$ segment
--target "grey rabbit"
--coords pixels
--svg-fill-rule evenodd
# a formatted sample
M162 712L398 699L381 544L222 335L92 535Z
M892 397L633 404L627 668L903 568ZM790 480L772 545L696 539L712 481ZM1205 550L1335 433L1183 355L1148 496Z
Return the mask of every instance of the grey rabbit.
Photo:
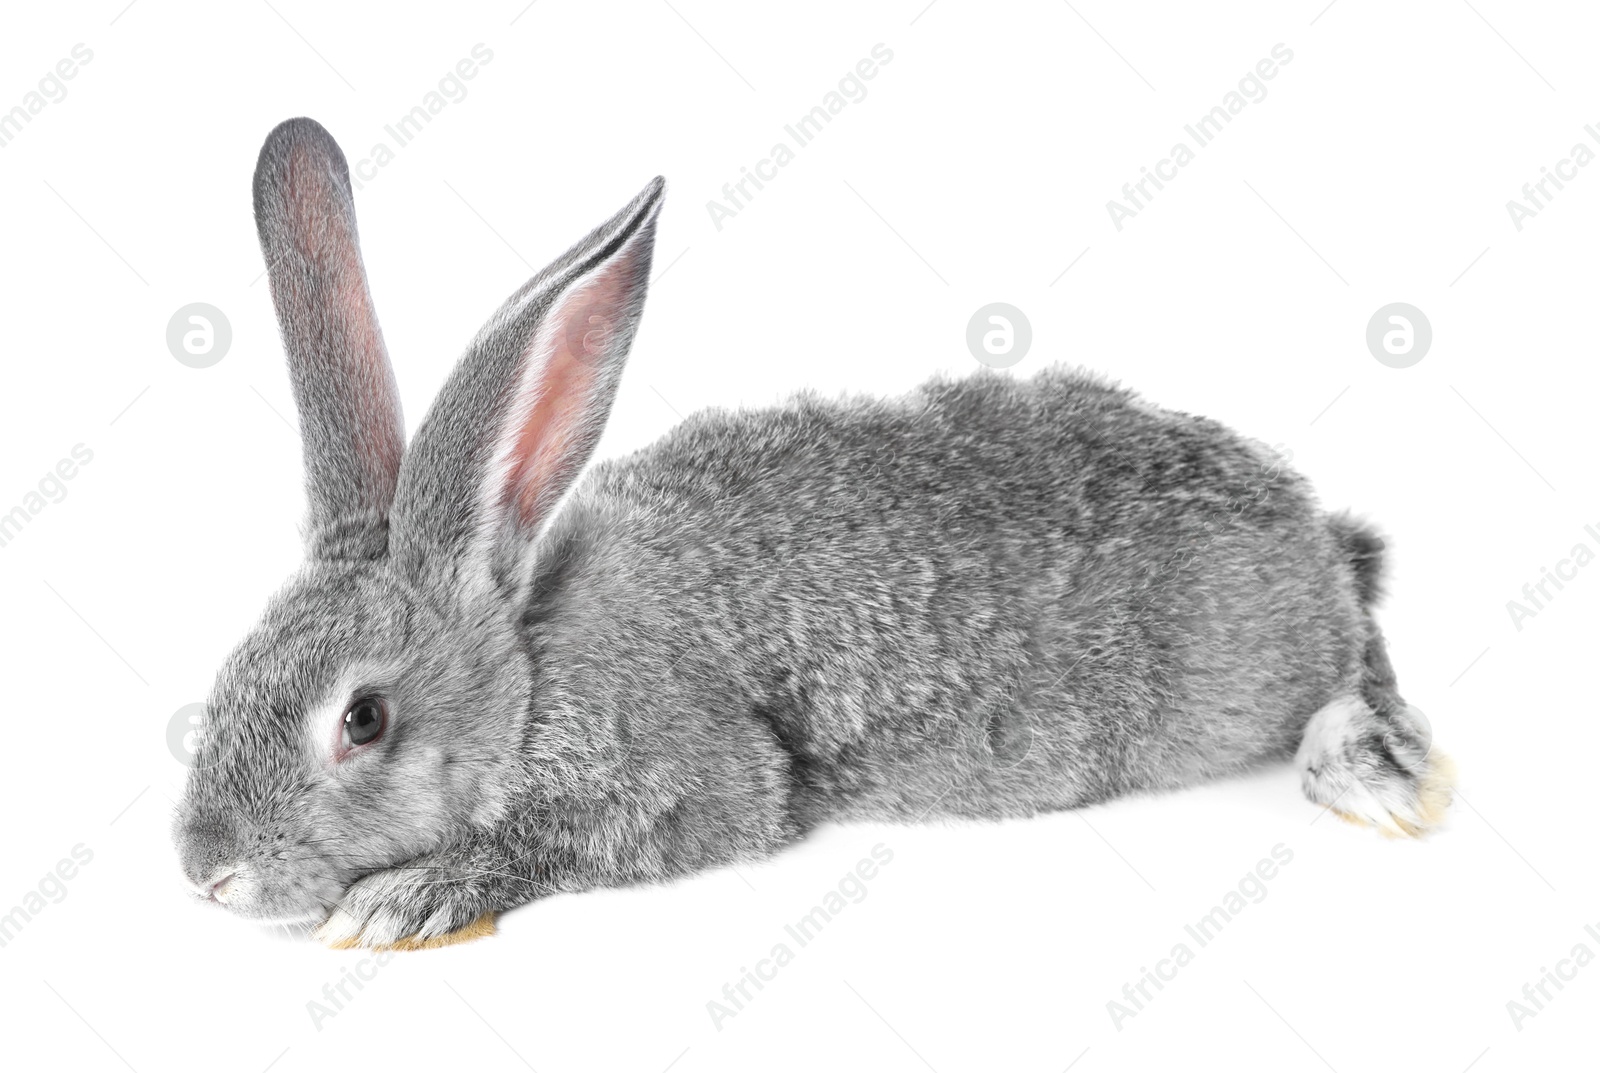
M318 924L325 940L375 946L440 935L545 894L660 880L772 854L824 819L1011 818L1192 784L1294 756L1310 800L1392 833L1419 834L1438 822L1450 799L1448 761L1430 748L1425 720L1401 698L1372 609L1380 594L1382 540L1357 520L1319 509L1307 484L1269 450L1206 418L1160 409L1093 375L1052 369L1023 380L991 371L929 383L899 399L798 397L772 409L698 412L649 449L585 469L612 404L646 295L662 179L507 299L470 344L410 443L361 261L347 163L329 133L302 117L269 134L254 173L254 209L300 417L307 488L306 560L220 669L173 831L193 893L251 919Z

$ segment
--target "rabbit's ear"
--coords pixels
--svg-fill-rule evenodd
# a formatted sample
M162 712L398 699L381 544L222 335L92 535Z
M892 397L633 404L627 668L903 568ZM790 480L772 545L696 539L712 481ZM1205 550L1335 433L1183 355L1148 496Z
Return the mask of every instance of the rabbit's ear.
M343 154L327 131L309 118L284 121L270 133L260 152L254 178L254 211L300 418L309 512L306 534L309 554L319 558L368 558L383 555L387 544L387 518L394 494L404 445L404 429L399 399L368 289L360 253L349 174Z
M512 584L532 542L589 457L603 430L645 299L657 216L664 197L664 181L658 177L622 210L514 294L478 333L418 430L403 465L394 513L392 554L422 577L445 590L486 580Z

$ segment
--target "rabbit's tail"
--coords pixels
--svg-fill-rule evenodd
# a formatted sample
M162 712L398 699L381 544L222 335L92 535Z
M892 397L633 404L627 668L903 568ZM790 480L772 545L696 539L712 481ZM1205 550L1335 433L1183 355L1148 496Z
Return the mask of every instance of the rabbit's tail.
M1314 714L1307 724L1296 757L1305 795L1348 821L1375 826L1388 835L1420 836L1439 823L1451 801L1455 768L1447 756L1433 747L1431 726L1422 712L1402 699L1382 634L1370 610L1381 595L1383 539L1347 513L1331 516L1329 525L1352 571L1366 632L1359 680L1349 692L1336 698Z
M1349 513L1342 512L1329 517L1329 524L1341 551L1352 569L1359 599L1364 608L1371 608L1382 597L1384 539L1366 524Z

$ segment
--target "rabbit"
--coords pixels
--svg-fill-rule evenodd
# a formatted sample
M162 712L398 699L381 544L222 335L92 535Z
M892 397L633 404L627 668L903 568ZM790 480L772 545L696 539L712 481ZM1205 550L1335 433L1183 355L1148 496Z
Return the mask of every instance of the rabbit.
M899 399L798 397L774 408L696 413L649 449L589 466L638 327L665 188L661 178L511 296L471 342L410 442L365 277L346 160L322 126L301 117L271 131L254 172L254 210L300 418L306 486L305 562L219 669L173 831L182 870L195 896L254 920L315 925L325 941L379 947L438 936L547 894L658 881L773 854L822 821L1021 817L1191 784L1293 757L1310 800L1395 834L1420 834L1439 822L1450 799L1448 761L1432 749L1425 720L1401 698L1373 612L1381 589L1383 541L1361 521L1319 509L1307 484L1273 452L1212 420L1159 408L1094 375L1062 369L935 380Z

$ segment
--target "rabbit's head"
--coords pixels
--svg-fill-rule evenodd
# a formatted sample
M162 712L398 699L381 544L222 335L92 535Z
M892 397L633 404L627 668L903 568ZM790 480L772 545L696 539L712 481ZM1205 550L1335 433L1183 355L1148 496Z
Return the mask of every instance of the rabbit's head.
M338 146L318 123L296 118L274 129L260 153L254 180L255 214L300 416L307 489L306 561L222 667L206 705L206 719L174 828L182 869L194 892L250 917L287 922L320 920L354 878L422 855L504 809L507 792L528 775L522 747L533 677L520 627L547 524L599 439L644 302L663 181L656 179L626 207L510 297L473 340L408 447L400 405L361 262L348 171Z

